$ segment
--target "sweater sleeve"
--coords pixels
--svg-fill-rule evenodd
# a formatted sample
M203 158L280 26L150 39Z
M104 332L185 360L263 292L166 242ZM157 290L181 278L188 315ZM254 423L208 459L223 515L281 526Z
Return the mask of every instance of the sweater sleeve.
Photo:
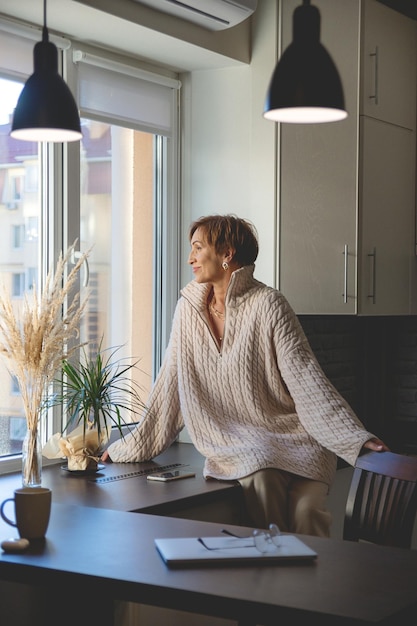
M147 408L140 422L126 437L115 442L108 447L110 458L115 462L139 462L151 459L160 454L172 444L184 426L183 419L181 414L178 387L177 360L177 342L179 322L178 318L179 312L177 307L170 339L161 367L148 399Z
M278 363L283 379L294 402L296 411L301 423L310 435L324 447L331 451L351 465L354 465L364 443L374 436L364 426L348 404L325 375L310 346L299 321L289 305L284 299L282 313L276 326L274 339L278 358Z

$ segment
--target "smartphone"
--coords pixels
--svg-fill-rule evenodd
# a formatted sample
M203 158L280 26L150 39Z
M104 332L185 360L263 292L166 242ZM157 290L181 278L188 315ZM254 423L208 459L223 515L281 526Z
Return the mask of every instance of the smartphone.
M194 472L183 470L173 470L157 473L147 475L147 479L149 480L167 482L187 478L196 476Z

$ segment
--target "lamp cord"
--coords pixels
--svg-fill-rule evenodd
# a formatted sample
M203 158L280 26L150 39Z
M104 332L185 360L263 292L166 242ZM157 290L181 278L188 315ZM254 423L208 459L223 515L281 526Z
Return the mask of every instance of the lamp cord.
M42 39L44 42L48 41L47 19L47 0L43 0L43 24L42 35Z

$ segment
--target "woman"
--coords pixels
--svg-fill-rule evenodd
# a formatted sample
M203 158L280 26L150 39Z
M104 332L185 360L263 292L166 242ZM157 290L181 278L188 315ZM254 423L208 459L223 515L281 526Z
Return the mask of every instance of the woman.
M326 536L330 533L331 518L326 508L326 497L335 473L337 454L352 466L363 448L380 451L389 449L384 443L366 430L348 405L325 376L313 354L296 315L280 292L257 281L253 276L259 246L254 228L249 222L231 215L202 217L192 224L190 230L191 251L188 260L195 278L181 291L164 360L148 400L148 412L132 434L110 445L102 457L104 461L133 462L149 460L170 446L185 425L195 446L205 458L204 476L222 480L236 479L242 484L250 524L263 528L274 522L284 531Z

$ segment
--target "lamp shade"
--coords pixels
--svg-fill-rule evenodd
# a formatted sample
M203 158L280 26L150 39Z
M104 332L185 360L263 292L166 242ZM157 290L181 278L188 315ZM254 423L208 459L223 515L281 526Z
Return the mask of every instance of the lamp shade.
M272 75L264 106L264 117L274 121L292 123L315 123L337 121L347 117L344 101L343 87L336 67L330 55L320 41L320 13L316 7L305 4L296 8L293 15L293 41L282 55Z
M59 142L76 141L82 137L78 109L73 96L68 86L58 72L58 54L57 47L49 41L46 28L44 28L43 39L34 46L34 72L27 81L19 97L14 113L12 125L11 136L15 138L30 141L42 141Z

